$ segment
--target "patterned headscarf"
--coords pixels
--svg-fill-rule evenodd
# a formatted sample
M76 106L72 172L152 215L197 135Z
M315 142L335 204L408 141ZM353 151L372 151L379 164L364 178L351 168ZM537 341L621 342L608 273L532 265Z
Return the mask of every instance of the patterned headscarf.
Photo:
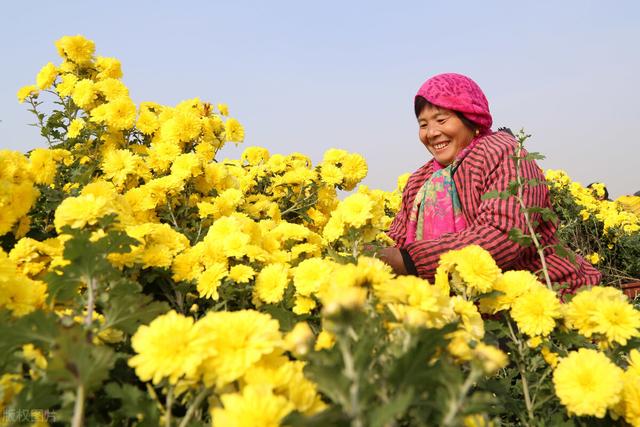
M492 121L487 99L482 91L474 81L463 75L452 73L448 73L435 76L426 81L419 90L416 97L421 96L434 105L440 107L460 112L467 118L479 126L478 132L470 144L458 153L455 160L449 165L442 165L435 161L433 163L433 172L417 193L410 212L405 245L417 240L435 239L446 233L455 233L467 228L453 176L460 163L477 144L480 138L490 132Z
M437 75L427 80L419 89L415 97L421 96L434 105L439 107L461 112L466 118L479 125L481 132L490 129L492 124L492 117L489 110L488 102L484 94L478 85L471 79L463 75L454 73L447 73Z

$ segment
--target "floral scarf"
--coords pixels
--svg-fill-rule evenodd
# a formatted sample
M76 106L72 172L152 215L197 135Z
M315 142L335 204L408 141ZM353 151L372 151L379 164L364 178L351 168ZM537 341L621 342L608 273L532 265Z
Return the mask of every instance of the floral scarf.
M434 159L434 171L417 193L410 213L405 244L409 244L417 240L435 239L446 233L458 232L464 229L466 225L458 194L453 177L456 170L462 161L480 139L476 137L467 147L460 152L452 164L444 167Z

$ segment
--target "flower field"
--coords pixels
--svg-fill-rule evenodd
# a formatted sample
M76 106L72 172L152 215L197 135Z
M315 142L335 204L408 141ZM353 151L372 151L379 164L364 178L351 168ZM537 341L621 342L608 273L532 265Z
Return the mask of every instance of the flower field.
M130 99L118 59L96 55L94 42L80 36L66 36L55 42L61 63L44 65L33 84L18 90L18 100L27 106L49 147L27 153L0 151L0 424L12 425L215 426L535 426L640 425L640 309L618 287L640 277L640 217L633 210L634 198L610 202L597 197L602 187L584 188L561 171L548 171L547 177L566 246L591 260L603 273L603 285L559 298L559 283L550 288L541 278L527 271L501 271L489 253L477 245L443 254L433 284L413 276L397 276L375 256L376 248L394 244L385 234L399 206L408 174L399 178L396 191L386 192L359 185L368 172L365 157L339 149L329 149L317 166L302 153L275 154L262 147L246 147L238 159L218 159L217 154L226 143L242 143L245 130L224 105L189 99L173 107L146 101L137 105Z

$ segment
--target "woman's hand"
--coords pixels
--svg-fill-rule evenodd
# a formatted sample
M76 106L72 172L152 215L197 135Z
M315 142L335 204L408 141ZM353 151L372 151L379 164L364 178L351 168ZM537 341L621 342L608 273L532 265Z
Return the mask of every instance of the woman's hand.
M391 266L394 271L397 275L406 275L407 273L403 257L399 249L394 247L388 247L380 250L378 253L379 258L384 262Z

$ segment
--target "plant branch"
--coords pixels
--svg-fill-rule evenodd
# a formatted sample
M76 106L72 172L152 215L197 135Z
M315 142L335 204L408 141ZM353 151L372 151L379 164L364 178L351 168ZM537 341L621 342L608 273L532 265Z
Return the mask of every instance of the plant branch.
M457 398L451 401L449 407L448 411L445 417L442 422L442 426L448 426L455 425L454 422L458 413L463 405L465 401L470 389L480 376L482 372L481 370L475 367L473 367L467 378L461 387L460 392Z
M534 415L532 402L530 396L529 387L528 382L526 378L526 372L525 368L522 363L524 359L522 341L518 339L513 329L510 319L505 315L505 319L508 326L511 338L516 345L518 352L518 356L515 360L519 371L522 383L523 392L528 415L530 421L534 421Z
M189 422L193 416L195 412L200 406L202 402L207 396L210 390L205 387L195 398L192 402L187 411L179 426L180 427L187 427Z
M165 427L171 427L171 415L173 403L173 385L169 384L166 398L165 413Z
M516 176L516 180L518 184L518 193L516 198L519 203L527 225L528 230L541 261L543 273L548 289L553 290L544 253L544 249L538 239L525 203L524 202L523 191L525 183L523 181L521 174L521 165L522 159L520 155L522 151L524 142L527 136L522 133L518 137L518 142L515 155Z
M85 393L84 386L81 382L77 388L76 395L76 399L74 407L74 411L72 421L72 427L82 427L84 424L84 407Z
M345 337L338 336L338 342L344 363L344 374L346 378L350 380L348 406L348 413L352 420L352 427L364 427L364 423L359 405L359 382L354 364L354 360L347 343L345 341Z

